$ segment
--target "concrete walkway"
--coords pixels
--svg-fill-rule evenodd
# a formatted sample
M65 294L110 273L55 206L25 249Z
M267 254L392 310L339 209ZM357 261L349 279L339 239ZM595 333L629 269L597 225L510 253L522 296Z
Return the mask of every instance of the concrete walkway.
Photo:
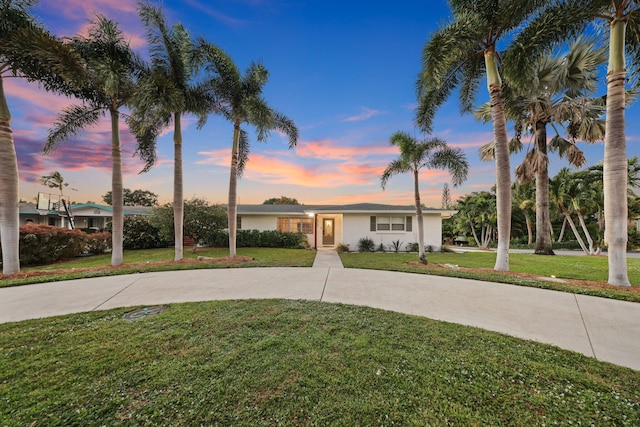
M337 252L333 249L329 250L321 250L317 250L315 260L314 258L313 268L343 268L342 262Z
M289 268L257 268L194 270L137 274L38 284L0 289L0 323L65 314L140 305L166 304L193 301L263 298L301 299L368 306L478 327L569 349L597 359L640 370L640 304L532 288L462 279L393 272L343 268L337 267ZM319 251L318 266L322 261L323 253Z

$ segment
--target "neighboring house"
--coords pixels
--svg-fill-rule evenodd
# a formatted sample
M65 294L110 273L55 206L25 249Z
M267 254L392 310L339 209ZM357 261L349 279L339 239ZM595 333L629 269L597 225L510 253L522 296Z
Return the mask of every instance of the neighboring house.
M394 241L402 241L404 250L406 245L418 241L415 206L399 206L364 203L347 205L238 205L238 229L274 230L305 233L311 248L334 248L340 244L348 245L351 250L357 250L358 241L365 237L371 238L377 246L382 244L388 249ZM456 210L423 209L424 227L424 243L436 250L440 250L442 243L442 218L447 218L456 213Z
M112 218L112 207L107 205L102 205L90 203L70 205L70 209L74 219L75 228L79 229L90 228L98 230L105 228ZM55 210L38 210L35 203L20 203L20 224L24 225L27 223L44 224L67 228L70 228L68 219L66 213ZM124 216L146 216L151 215L153 207L137 206L124 206Z

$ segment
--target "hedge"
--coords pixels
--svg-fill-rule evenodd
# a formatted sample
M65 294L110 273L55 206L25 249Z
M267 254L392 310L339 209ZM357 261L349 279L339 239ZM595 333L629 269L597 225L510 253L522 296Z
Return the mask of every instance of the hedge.
M263 231L255 230L237 230L236 237L236 247L258 247L281 248L307 248L309 245L305 234L299 233L284 232L272 230ZM203 239L202 243L211 247L225 247L229 245L229 235L227 230L217 230L210 233Z

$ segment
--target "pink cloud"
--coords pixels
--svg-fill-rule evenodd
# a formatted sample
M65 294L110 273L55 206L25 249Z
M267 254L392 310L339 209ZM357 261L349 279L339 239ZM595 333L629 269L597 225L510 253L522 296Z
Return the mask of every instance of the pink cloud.
M118 1L108 0L67 0L63 1L53 0L42 0L42 6L50 10L53 9L65 17L71 19L93 19L98 13L107 16L118 16L130 14L136 14L137 8L135 0L122 0Z
M333 140L321 140L317 141L300 141L295 150L295 154L301 157L309 158L328 159L351 160L355 158L360 158L376 155L385 156L399 153L398 148L390 145L386 146L375 145L357 146L349 146Z
M362 112L357 115L351 116L341 120L341 122L356 122L368 120L370 118L378 115L383 114L381 111L370 109L366 107L361 107Z

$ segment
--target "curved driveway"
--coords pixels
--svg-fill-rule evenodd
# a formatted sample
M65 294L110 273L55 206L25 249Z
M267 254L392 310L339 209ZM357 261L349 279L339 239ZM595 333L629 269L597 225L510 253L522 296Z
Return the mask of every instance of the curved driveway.
M640 304L533 288L463 279L394 272L343 268L339 265L333 265L328 257L326 262L318 258L313 268L256 268L193 270L136 274L38 284L0 289L0 323L65 314L130 306L213 300L267 298L300 299L368 306L472 326L553 345L579 352L591 357L640 370Z

